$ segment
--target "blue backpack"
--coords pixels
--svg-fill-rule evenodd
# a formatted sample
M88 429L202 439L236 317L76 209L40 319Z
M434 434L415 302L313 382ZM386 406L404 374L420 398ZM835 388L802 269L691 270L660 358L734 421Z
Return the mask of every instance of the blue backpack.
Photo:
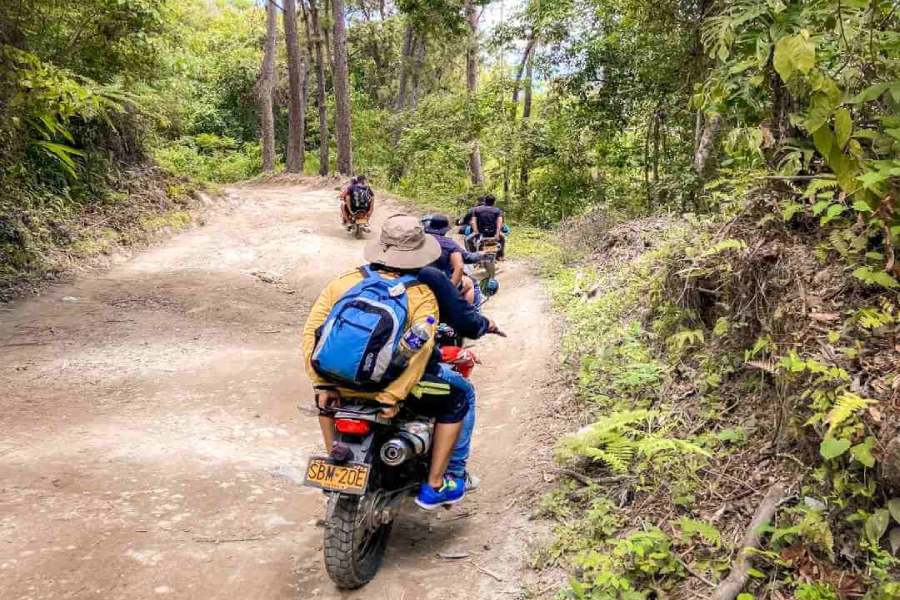
M408 312L407 287L420 284L414 275L403 275L394 279L384 278L368 266L359 267L364 279L345 293L334 306L323 324L316 332L317 340L311 363L317 373L329 380L362 390L382 389L398 375L390 367L402 336L407 328Z

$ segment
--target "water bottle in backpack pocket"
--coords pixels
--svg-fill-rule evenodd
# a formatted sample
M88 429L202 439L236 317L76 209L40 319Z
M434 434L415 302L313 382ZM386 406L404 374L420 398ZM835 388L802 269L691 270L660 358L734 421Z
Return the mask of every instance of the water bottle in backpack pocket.
M393 373L399 373L406 368L411 358L431 339L433 330L436 320L433 316L428 316L425 320L412 325L401 338L390 364L390 371Z
M325 321L317 332L317 339L311 366L322 376L329 380L362 390L381 390L403 370L390 365L401 349L401 340L407 329L409 309L406 288L419 282L413 275L404 275L394 279L386 279L368 267L362 267L363 280L351 289L334 305Z

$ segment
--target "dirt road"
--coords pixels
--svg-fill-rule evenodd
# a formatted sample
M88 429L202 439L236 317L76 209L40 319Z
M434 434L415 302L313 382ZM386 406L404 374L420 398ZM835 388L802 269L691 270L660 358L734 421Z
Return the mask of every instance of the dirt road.
M533 467L534 411L541 401L553 334L541 288L521 264L507 263L500 277L504 289L486 310L509 332L508 340L490 339L475 345L485 364L475 370L480 410L472 463L483 487L452 511L428 514L409 504L394 531L384 569L372 584L355 593L339 593L325 576L321 555L323 496L300 485L307 456L320 449L315 419L296 410L311 403L310 388L300 366L297 335L312 301L327 279L360 263L363 242L350 239L337 224L334 190L272 185L234 188L237 207L212 214L205 226L180 235L106 271L49 290L42 296L0 309L0 598L224 598L229 600L299 598L398 599L515 598L520 596L530 531L528 499L515 491L541 480ZM438 552L469 553L459 561L440 558ZM397 207L381 206L377 218Z

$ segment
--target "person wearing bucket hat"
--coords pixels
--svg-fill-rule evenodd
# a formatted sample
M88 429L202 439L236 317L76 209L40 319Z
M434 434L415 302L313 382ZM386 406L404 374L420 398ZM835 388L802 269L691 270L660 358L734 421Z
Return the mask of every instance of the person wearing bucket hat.
M421 507L431 509L461 500L466 492L465 468L474 417L474 389L469 382L440 361L440 354L434 352L433 321L439 317L465 336L473 339L497 330L493 323L468 305L445 275L429 265L441 256L441 246L434 237L426 233L418 218L399 213L385 220L379 237L366 244L364 255L369 264L339 277L327 285L312 307L304 329L302 342L306 370L315 390L323 437L327 448L331 448L334 435L332 414L342 395L371 399L383 405L385 416L395 416L399 403L436 420L431 463L427 479L421 486L416 502ZM409 360L407 366L380 389L364 390L324 376L314 363L326 323L368 277L398 281L390 287L392 295L406 298L406 328L415 323L425 324L432 329L432 337ZM345 354L356 354L349 347ZM459 436L465 425L466 436Z

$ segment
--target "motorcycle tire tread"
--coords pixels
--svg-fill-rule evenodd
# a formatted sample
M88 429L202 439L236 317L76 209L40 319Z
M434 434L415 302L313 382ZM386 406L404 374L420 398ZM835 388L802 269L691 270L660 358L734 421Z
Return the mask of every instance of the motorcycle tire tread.
M330 500L335 503L332 517L326 527L324 538L324 553L326 570L329 576L340 589L358 589L373 579L382 561L385 544L381 544L378 552L360 565L355 555L354 526L357 520L360 502L358 497L339 496Z

